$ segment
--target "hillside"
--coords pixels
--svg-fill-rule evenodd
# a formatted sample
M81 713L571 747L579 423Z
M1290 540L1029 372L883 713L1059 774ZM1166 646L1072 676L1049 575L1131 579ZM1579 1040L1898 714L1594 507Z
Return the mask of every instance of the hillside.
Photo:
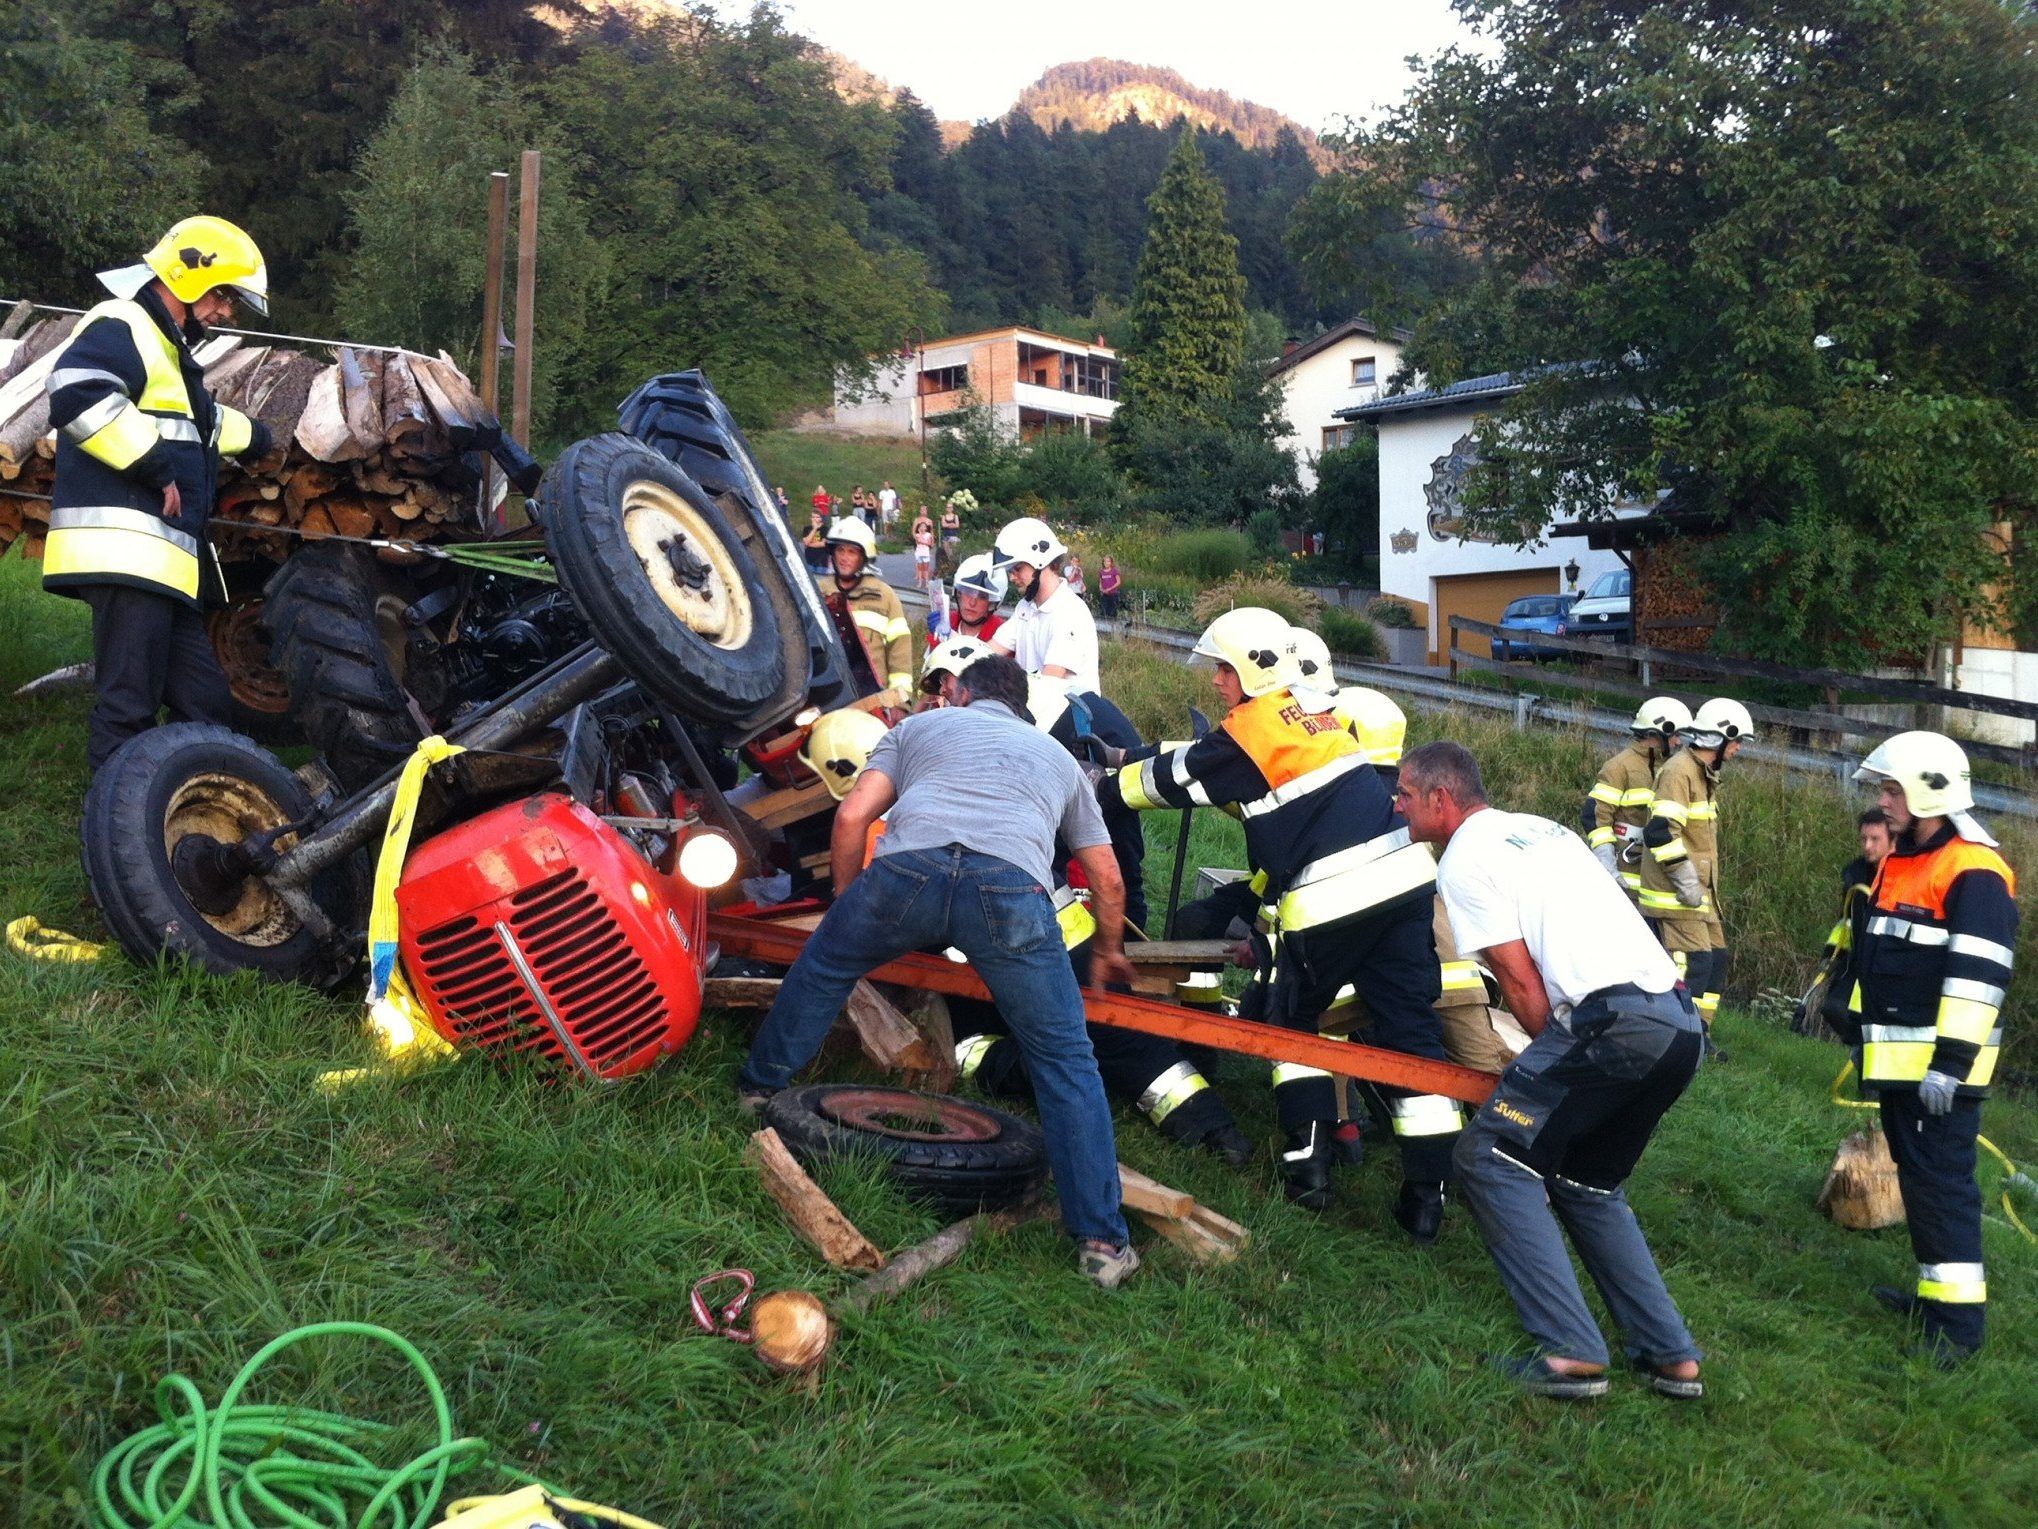
M1166 124L1182 116L1201 129L1230 132L1247 148L1274 148L1285 131L1293 133L1320 163L1324 155L1314 133L1279 111L1195 85L1174 70L1101 57L1054 66L1021 92L1013 109L1029 114L1044 130L1051 131L1064 120L1079 129L1103 130L1133 114L1144 122Z

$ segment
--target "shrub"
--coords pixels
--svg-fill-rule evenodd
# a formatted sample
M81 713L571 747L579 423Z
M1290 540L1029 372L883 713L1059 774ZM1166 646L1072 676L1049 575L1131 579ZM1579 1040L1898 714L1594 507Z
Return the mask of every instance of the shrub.
M1381 660L1387 657L1386 648L1374 623L1363 616L1335 606L1328 606L1321 611L1316 624L1317 629L1333 653L1364 660Z
M1072 432L1053 432L1042 437L1025 450L1011 475L1019 491L1039 497L1049 508L1049 519L1058 511L1084 522L1102 520L1116 513L1122 503L1123 487L1103 442Z
M1365 613L1366 617L1377 626L1401 629L1412 629L1417 625L1414 616L1405 603L1381 596L1370 602Z
M1164 536L1144 555L1122 554L1119 562L1133 561L1143 573L1180 575L1210 585L1241 576L1253 559L1253 545L1244 535L1220 528L1178 532Z
M1265 560L1278 559L1282 554L1281 534L1282 526L1280 514L1271 508L1262 508L1252 514L1247 523L1247 532L1255 554Z
M1241 607L1261 607L1275 611L1294 625L1315 626L1323 607L1322 601L1313 594L1282 581L1263 577L1241 576L1207 588L1195 600L1193 610L1196 621L1206 624L1228 610Z

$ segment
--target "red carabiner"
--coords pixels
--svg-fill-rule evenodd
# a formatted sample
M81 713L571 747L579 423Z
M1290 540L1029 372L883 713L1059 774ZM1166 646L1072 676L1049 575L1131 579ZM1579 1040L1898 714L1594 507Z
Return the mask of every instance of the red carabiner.
M712 1336L722 1336L743 1344L753 1343L754 1334L736 1326L754 1289L755 1277L750 1270L727 1269L705 1277L696 1282L690 1294L690 1305L696 1321L703 1331ZM718 1310L711 1307L706 1292L719 1281L737 1280L741 1287L737 1294Z

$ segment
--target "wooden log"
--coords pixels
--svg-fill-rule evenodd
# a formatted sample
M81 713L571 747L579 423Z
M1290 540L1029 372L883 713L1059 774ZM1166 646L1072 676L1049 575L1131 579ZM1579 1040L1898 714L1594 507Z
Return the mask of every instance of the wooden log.
M1847 1136L1840 1147L1817 1199L1817 1208L1837 1224L1852 1229L1870 1230L1903 1224L1906 1218L1893 1161L1883 1132L1879 1127Z
M349 537L369 537L376 534L376 517L363 501L339 496L335 496L321 501L321 506L326 512L338 533Z
M896 986L880 987L921 1035L935 1064L915 1079L915 1086L944 1093L952 1088L958 1075L955 1059L955 1040L952 1019L946 997L938 993Z
M752 1135L746 1157L758 1171L763 1184L797 1230L833 1267L875 1270L885 1267L885 1255L856 1228L795 1160L774 1129L768 1127Z
M295 443L314 459L326 462L342 461L365 453L356 451L348 428L340 370L336 365L323 369L309 384L305 405L294 431Z
M889 1070L932 1071L939 1063L928 1041L874 985L862 979L853 987L843 1013L858 1034L865 1055L876 1065Z
M283 487L283 499L287 521L294 522L304 515L310 505L332 493L339 485L339 475L324 467L307 463L285 476Z
M702 1003L704 1008L725 1010L768 1009L775 1000L782 985L782 979L746 977L716 978L710 977L704 982Z
M901 1293L921 1278L953 1262L979 1236L1008 1231L1051 1214L1048 1203L1037 1200L1007 1211L978 1214L952 1224L928 1239L892 1257L887 1267L856 1284L835 1299L830 1308L839 1316L865 1313L874 1305Z
M380 450L384 443L381 398L381 362L378 354L342 347L339 361L344 409L349 436L356 449L351 455L363 458Z
M318 540L335 533L337 528L321 502L307 509L297 527L307 539Z
M751 1307L752 1350L769 1368L785 1374L804 1375L816 1370L833 1347L834 1323L823 1301L806 1291L791 1290L769 1293Z
M1125 1208L1178 1220L1187 1219L1198 1205L1193 1196L1160 1183L1122 1163L1118 1164L1121 1182L1121 1196Z

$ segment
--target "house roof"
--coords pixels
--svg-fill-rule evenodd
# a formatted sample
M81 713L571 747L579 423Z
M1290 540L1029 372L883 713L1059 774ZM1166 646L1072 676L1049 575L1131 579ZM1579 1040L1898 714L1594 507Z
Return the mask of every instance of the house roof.
M1269 368L1268 376L1277 376L1300 365L1342 341L1352 337L1379 338L1381 333L1370 320L1361 315L1344 321L1316 337L1299 345L1292 351L1283 356ZM1406 329L1395 329L1385 337L1396 343L1405 344L1413 336Z
M1347 420L1366 418L1430 408L1450 407L1514 395L1526 385L1512 372L1501 372L1463 380L1444 386L1384 397L1373 401L1333 411L1335 417Z
M969 342L976 342L1011 337L1016 340L1028 340L1104 358L1116 359L1116 352L1110 346L1095 344L1028 325L1008 325L955 335L927 339L916 348L927 350ZM916 347L908 345L905 354L912 354Z

